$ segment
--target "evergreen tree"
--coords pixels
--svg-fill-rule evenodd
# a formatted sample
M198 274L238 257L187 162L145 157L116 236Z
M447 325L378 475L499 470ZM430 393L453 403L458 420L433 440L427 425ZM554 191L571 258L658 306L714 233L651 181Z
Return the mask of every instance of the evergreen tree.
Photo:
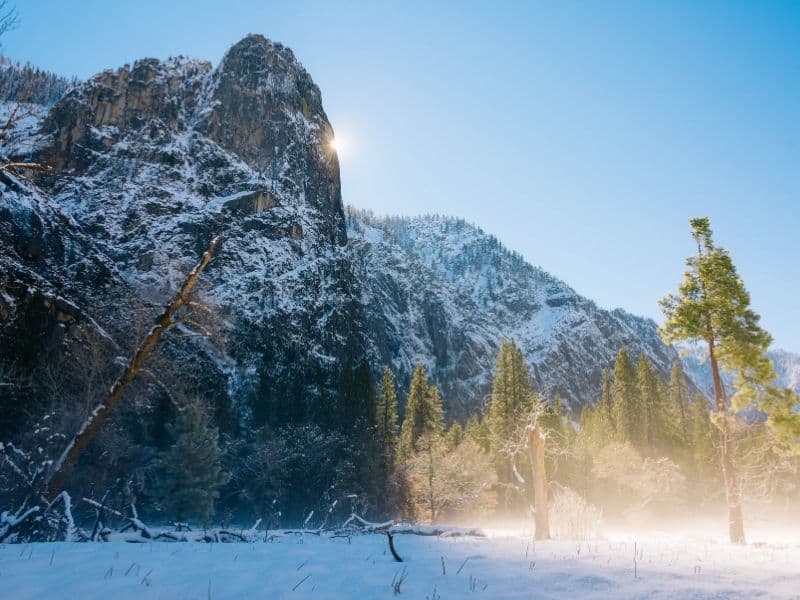
M689 437L689 396L687 388L687 381L680 361L676 360L671 369L669 384L669 404L679 414L680 432L680 439L682 444L688 443Z
M612 405L612 414L615 427L615 436L619 442L629 442L640 447L644 437L643 416L637 387L636 372L627 349L624 345L619 351L615 361L613 379L611 387Z
M690 460L690 479L696 488L705 485L719 469L718 462L719 452L714 444L715 437L709 411L708 401L704 395L697 392L688 407Z
M464 430L458 422L454 422L447 430L445 437L445 443L448 450L454 450L465 438Z
M519 508L520 498L513 491L519 487L518 475L514 473L514 465L523 472L529 472L530 465L525 464L529 459L521 450L521 441L527 438L523 429L529 425L535 404L539 404L533 390L530 375L521 350L513 341L505 341L501 343L493 378L491 399L487 409L486 424L489 434L491 454L496 466L498 481L504 491L502 498L505 509ZM522 454L522 462L518 465L514 461L518 454ZM537 435L541 433L541 429L537 429Z
M657 443L660 439L664 425L659 404L659 394L656 376L653 371L649 360L645 354L641 353L636 367L637 387L640 404L640 410L644 418L640 426L644 429L643 441L650 451L655 450Z
M210 425L206 410L198 401L185 407L168 429L175 443L159 456L156 463L156 485L164 511L171 517L178 521L194 519L205 525L209 524L214 512L214 504L219 495L219 489L229 481L229 474L221 468L222 451L219 446L217 429Z
M502 454L504 446L518 428L532 408L534 396L529 372L521 351L514 341L505 341L501 343L493 378L491 399L488 408L486 421L491 437L494 452L496 456Z
M612 376L608 370L604 369L602 374L601 389L601 397L594 411L590 410L587 416L589 428L588 433L592 439L598 450L604 447L610 443L615 439L615 432L613 416L612 385Z
M381 449L382 463L384 474L388 477L395 460L398 441L398 420L396 386L393 374L389 367L385 367L382 378L381 377L380 392L376 409L375 435L378 445Z
M489 452L491 447L490 434L485 420L480 418L476 413L468 421L465 433L465 437L473 441L485 452Z
M429 384L425 367L422 363L418 363L413 373L407 399L405 415L401 429L399 451L401 458L408 458L416 449L416 443L424 433L441 434L444 428L443 419L443 409L438 388Z
M753 402L759 392L771 384L775 377L772 365L766 354L772 338L759 326L759 317L750 307L750 298L727 250L714 245L709 218L693 218L690 222L697 252L686 261L688 267L677 293L667 296L660 302L666 318L661 334L667 343L690 341L703 343L707 346L714 387L715 405L714 422L719 431L721 459L729 511L729 532L732 543L745 543L740 489L732 431L733 411ZM721 377L722 370L732 373L738 390L731 403L727 397Z
M677 411L673 409L668 400L668 391L665 383L655 370L646 355L641 354L637 366L637 380L638 394L644 416L643 426L645 431L644 440L648 452L656 456L673 455L675 450L679 445L680 435L680 418Z
M427 407L427 430L434 434L441 435L445 433L444 414L443 404L440 389L436 386L430 385L428 389Z

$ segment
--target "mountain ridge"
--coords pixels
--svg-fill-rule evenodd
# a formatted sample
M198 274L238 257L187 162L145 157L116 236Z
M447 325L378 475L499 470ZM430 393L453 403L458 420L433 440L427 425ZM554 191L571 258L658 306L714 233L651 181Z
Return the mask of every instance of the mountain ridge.
M384 365L391 365L404 388L417 361L423 361L442 390L449 419L464 419L481 408L486 399L499 341L513 337L522 347L539 390L548 397L560 393L574 410L596 400L602 370L610 366L621 345L646 353L663 376L679 356L659 338L655 322L620 309L606 310L501 244L500 240L458 217L380 217L342 205L338 158L331 145L334 131L323 109L321 93L289 48L252 34L232 46L218 66L194 59L142 60L76 84L50 108L43 107L36 127L28 123L15 151L52 167L37 179L38 189L6 177L0 205L0 233L12 243L0 252L5 277L0 283L0 333L13 349L19 327L41 302L36 290L75 306L71 319L47 324L63 330L57 342L41 346L43 356L56 350L83 314L113 338L124 338L137 304L153 305L178 282L214 234L223 233L223 246L204 276L206 298L224 315L224 354L216 354L194 341L173 357L206 394L235 408L243 425L262 418L277 424L286 419L315 420L336 392L341 368L367 361L376 375ZM192 352L205 356L192 367ZM16 361L10 349L1 360Z

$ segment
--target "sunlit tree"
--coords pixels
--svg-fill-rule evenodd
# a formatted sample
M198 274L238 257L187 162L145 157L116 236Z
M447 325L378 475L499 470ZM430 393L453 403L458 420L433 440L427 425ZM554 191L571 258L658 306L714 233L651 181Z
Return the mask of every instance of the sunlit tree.
M775 377L772 364L766 354L772 338L759 324L759 316L750 308L750 297L728 251L714 244L709 218L693 218L690 222L697 253L686 260L687 269L676 294L669 294L660 302L666 318L661 330L665 342L700 342L706 345L712 374L715 408L711 418L719 433L720 455L728 505L730 541L734 543L745 543L740 487L735 458L733 429L735 411L758 402L784 431L790 429L784 422L793 422L788 405L794 398L773 391L769 388ZM722 371L732 374L737 392L729 400L722 380Z

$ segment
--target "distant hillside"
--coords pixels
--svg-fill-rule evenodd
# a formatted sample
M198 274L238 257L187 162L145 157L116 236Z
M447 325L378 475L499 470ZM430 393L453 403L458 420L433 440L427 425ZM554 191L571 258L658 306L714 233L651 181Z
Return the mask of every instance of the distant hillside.
M76 78L69 79L33 66L29 63L24 64L11 60L4 56L0 56L0 102L22 102L42 105L48 107L53 105L65 94L68 89L79 82Z
M699 346L687 346L681 349L682 361L686 372L709 397L713 394L713 384L705 348L700 344ZM790 388L800 394L800 355L782 350L776 349L768 353L770 358L773 362L777 376L776 384L782 387ZM732 388L732 379L728 376L722 376L727 388Z

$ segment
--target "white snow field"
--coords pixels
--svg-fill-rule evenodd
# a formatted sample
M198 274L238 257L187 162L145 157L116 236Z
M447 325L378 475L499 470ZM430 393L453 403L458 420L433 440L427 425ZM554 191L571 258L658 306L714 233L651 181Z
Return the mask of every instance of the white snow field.
M403 564L392 560L385 536L376 534L341 538L311 535L289 535L267 543L56 543L0 546L0 597L10 599L39 598L159 598L168 599L213 598L307 598L316 600L334 598L490 599L517 598L672 598L689 599L800 598L800 546L797 541L783 544L753 544L741 548L721 543L662 538L609 540L587 543L557 541L535 542L521 536L496 535L485 538L424 537L413 535L394 536ZM634 573L634 546L638 555Z

